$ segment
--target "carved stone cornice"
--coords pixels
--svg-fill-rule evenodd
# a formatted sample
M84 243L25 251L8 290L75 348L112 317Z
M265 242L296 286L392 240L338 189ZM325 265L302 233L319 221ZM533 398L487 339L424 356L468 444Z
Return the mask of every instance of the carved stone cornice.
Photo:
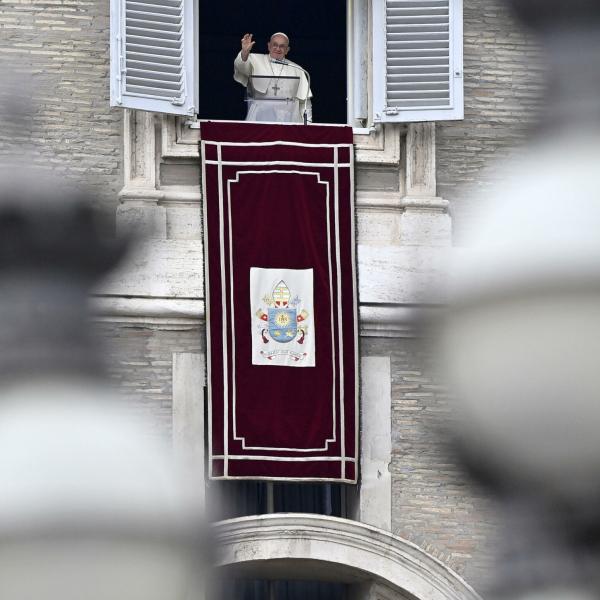
M98 319L114 322L143 323L150 325L166 324L203 326L205 318L205 304L203 298L191 299L114 296L113 296L112 295L93 295L90 300L93 313ZM359 306L359 332L362 337L399 338L412 338L419 337L421 333L420 324L428 321L441 311L441 306L425 306L377 305L372 304Z
M276 514L246 517L214 523L214 532L217 544L216 565L218 569L227 569L253 575L257 578L268 576L282 578L289 577L313 579L318 578L352 583L371 581L379 583L399 594L418 600L480 600L478 594L454 571L413 543L385 531L354 521L325 516L294 513L296 514Z

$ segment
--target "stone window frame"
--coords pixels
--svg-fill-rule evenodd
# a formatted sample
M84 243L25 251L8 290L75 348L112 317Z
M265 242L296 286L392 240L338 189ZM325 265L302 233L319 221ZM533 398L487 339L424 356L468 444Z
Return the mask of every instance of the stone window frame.
M348 123L354 127L357 135L368 135L377 123L398 123L463 119L463 54L462 50L463 28L463 0L449 0L450 46L448 50L450 62L448 66L436 65L450 72L452 106L446 109L417 107L400 109L388 106L388 96L386 78L388 59L388 21L386 16L390 9L390 0L347 0L346 44L347 100ZM123 83L127 76L128 57L126 8L128 0L111 0L110 70L111 106L191 116L198 113L198 34L199 0L182 0L180 39L182 58L181 71L183 99L161 98L139 91L125 91ZM153 57L145 45L137 55L138 69L148 69L147 63L160 72L160 65L149 63ZM153 25L153 38L140 38L148 40L173 37L172 23L165 23L164 30ZM142 81L157 81L162 77L172 77L172 73L153 73L154 79L142 79L149 76L145 70L137 76ZM415 48L425 53L417 56L418 60L426 59L431 48ZM143 23L137 26L143 33L137 32L131 35L148 36ZM145 15L135 17L145 19Z
M362 357L361 362L361 409L360 472L359 483L355 486L347 486L350 491L346 499L349 514L352 519L391 532L391 505L392 483L389 468L392 458L391 432L391 362L389 357ZM206 475L205 432L205 354L175 353L173 357L172 377L173 417L173 446L176 458L186 471L193 472L194 479L205 480ZM204 501L204 492L200 495Z
M348 519L299 514L271 514L224 521L214 524L218 532L228 531L236 523L242 525L253 519L258 522L265 519L283 519L283 530L288 532L300 522L316 518L317 532L322 525L322 535L329 536L328 529L344 529L346 523L356 522L369 531L391 532L392 526L391 513L391 474L389 468L391 461L391 361L389 357L363 357L361 363L361 462L359 483L355 486L348 486L346 501L348 509ZM173 358L173 446L175 455L182 468L199 487L198 501L205 503L205 476L206 462L205 439L205 358L204 354L174 353ZM241 532L240 544L250 544L255 533L248 532L247 540ZM291 567L300 558L292 554L283 557ZM259 578L261 573L253 571Z

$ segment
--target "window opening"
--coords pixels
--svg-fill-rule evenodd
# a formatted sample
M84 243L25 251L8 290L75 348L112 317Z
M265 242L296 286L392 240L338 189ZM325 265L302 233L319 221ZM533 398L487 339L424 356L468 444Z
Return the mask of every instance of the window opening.
M345 600L349 597L348 590L348 585L337 583L310 581L279 581L235 579L221 582L216 596L219 600Z
M347 31L346 0L310 1L299 3L289 0L262 0L258 2L235 0L225 3L212 0L200 0L199 15L199 61L200 89L199 116L203 119L226 120L244 120L246 116L245 88L233 80L233 62L240 49L240 40L245 33L253 33L255 42L253 52L266 53L270 35L281 30L290 37L290 51L287 58L300 65L310 73L313 97L313 123L347 123L347 76L346 71Z
M346 502L346 485L334 483L294 483L250 481L211 481L209 492L211 519L215 521L254 515L288 512L310 513L345 518L347 517Z
M319 514L338 517L346 517L346 485L342 484L317 483L313 484L300 483L251 481L211 481L209 489L209 505L212 519L219 520L254 515L282 512L298 512ZM305 600L309 598L317 600L346 600L348 596L348 586L340 583L313 581L272 580L235 578L230 580L222 580L217 583L216 598L223 600Z

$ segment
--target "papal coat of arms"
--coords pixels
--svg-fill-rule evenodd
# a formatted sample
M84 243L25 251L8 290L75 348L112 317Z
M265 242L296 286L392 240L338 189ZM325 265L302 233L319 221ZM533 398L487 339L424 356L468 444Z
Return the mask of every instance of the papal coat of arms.
M273 269L251 268L251 305L253 305L253 324L252 328L253 364L270 364L282 366L314 366L315 356L313 304L313 269L296 270L292 269Z
M298 296L293 297L285 281L281 280L273 289L271 293L264 296L262 300L266 308L267 312L260 308L255 315L262 321L261 328L262 341L266 345L273 341L279 344L288 344L295 341L302 346L308 333L308 327L306 321L309 315L308 311L300 308L301 300ZM307 354L288 350L290 357L296 361L302 360ZM263 351L262 355L271 360L282 353L276 350L275 352Z

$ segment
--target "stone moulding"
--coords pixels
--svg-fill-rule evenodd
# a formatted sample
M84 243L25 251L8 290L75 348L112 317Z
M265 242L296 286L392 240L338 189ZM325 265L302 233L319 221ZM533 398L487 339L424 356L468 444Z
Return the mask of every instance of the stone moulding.
M295 513L291 514L276 514L247 517L218 522L214 526L217 545L217 569L238 569L261 576L274 571L277 578L291 577L315 579L320 571L324 579L351 582L374 582L395 590L400 596L418 600L481 600L477 593L455 572L411 542L377 528L349 520L325 516Z
M180 324L184 323L202 326L205 318L205 304L203 299L188 299L114 296L98 294L90 298L90 309L94 317L105 321L158 322ZM441 306L420 306L360 305L359 310L359 325L361 336L396 338L413 338L419 336L421 323L427 322L439 313Z
M406 131L406 126L402 124L387 124L384 126L378 125L367 132L356 133L354 137L356 149L356 162L363 164L397 165L400 161L401 155L401 137ZM162 158L188 159L199 158L198 142L199 138L198 123L184 118L171 115L162 115L161 124L161 152Z

